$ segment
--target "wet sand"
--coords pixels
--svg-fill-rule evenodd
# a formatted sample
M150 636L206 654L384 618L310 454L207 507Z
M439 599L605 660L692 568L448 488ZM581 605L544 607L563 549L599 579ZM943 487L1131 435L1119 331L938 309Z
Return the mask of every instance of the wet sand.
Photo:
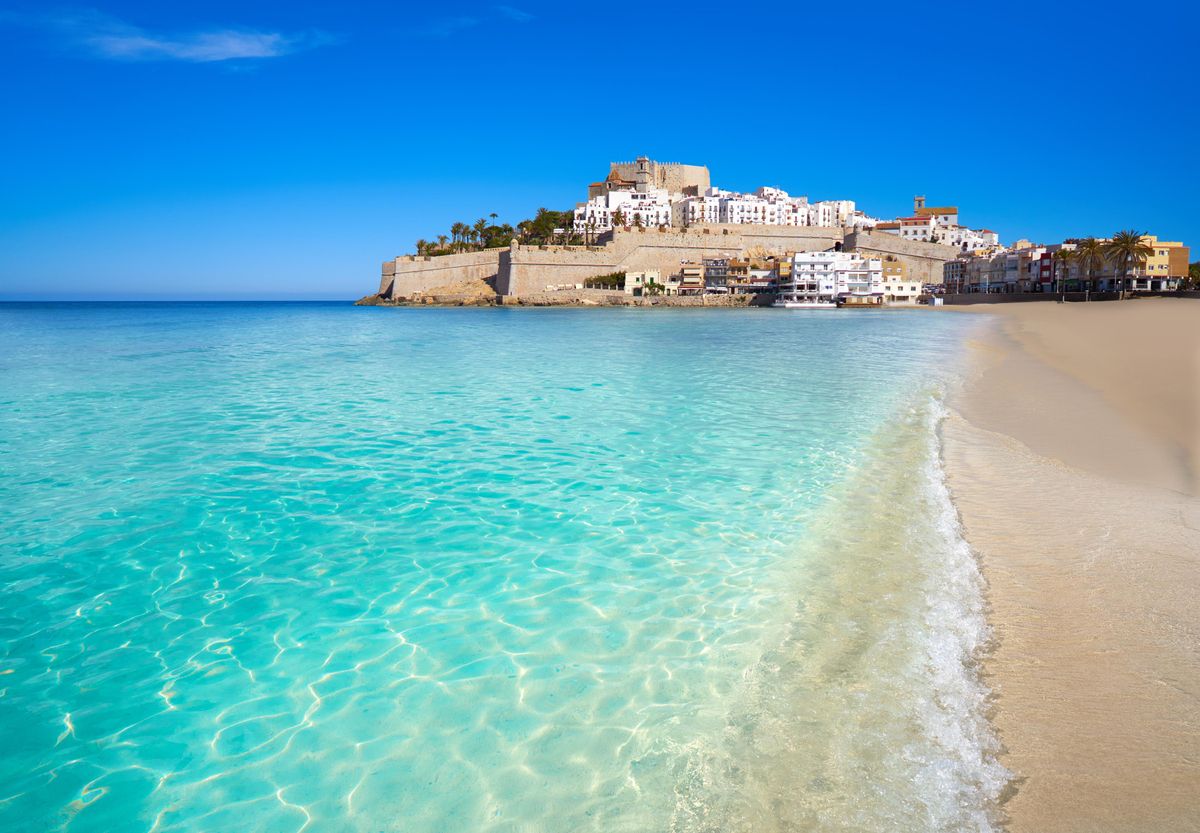
M1003 807L1013 833L1200 831L1200 499L1197 495L1200 431L1200 301L1165 299L1093 304L1016 304L989 308L970 350L971 376L951 398L952 414L942 428L948 479L969 540L982 561L996 643L984 670L995 699L993 721L1005 749L1001 760L1016 776Z

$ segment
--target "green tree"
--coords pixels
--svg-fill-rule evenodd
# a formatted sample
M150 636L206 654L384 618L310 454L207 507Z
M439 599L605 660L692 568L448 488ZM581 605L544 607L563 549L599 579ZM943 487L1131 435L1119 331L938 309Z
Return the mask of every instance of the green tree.
M643 223L641 215L634 213L633 223L634 227L639 229L643 228Z
M1145 233L1129 229L1117 232L1105 247L1106 254L1117 270L1120 277L1122 290L1126 289L1129 276L1132 268L1142 263L1153 254L1153 248L1148 244L1144 242Z
M445 250L448 239L446 235L442 234L437 237L438 245L439 250Z
M614 226L626 226L626 218L624 212L619 209L615 209L612 214L612 221Z
M1185 283L1190 288L1195 288L1200 287L1200 262L1190 263L1188 277Z
M1106 260L1105 244L1092 236L1076 243L1076 257L1081 273L1086 273L1091 290L1096 290L1096 280L1095 273L1097 268L1102 268Z
M426 240L422 239L418 239L416 242L416 252L418 256L424 255L430 244Z
M1062 248L1055 252L1054 257L1055 272L1057 287L1057 291L1061 293L1064 289L1063 285L1065 276L1069 271L1070 266L1076 259L1076 251L1072 249Z
M483 248L490 248L505 247L510 244L514 236L514 231L511 225L507 224L501 225L490 225L483 231Z

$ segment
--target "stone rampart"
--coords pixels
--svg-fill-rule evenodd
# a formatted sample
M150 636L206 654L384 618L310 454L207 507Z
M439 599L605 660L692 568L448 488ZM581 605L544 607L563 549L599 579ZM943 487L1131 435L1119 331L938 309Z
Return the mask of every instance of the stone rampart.
M494 248L480 251L438 256L401 256L383 263L379 295L394 299L407 297L436 288L473 280L492 281L498 274L500 254L508 252L508 248Z

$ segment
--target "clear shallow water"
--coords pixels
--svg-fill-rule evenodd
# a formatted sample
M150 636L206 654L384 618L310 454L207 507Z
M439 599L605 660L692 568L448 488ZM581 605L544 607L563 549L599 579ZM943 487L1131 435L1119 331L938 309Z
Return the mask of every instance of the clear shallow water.
M938 379L967 318L918 312L789 314L773 311L355 309L344 305L0 305L0 734L0 828L7 830L154 831L989 830L988 807L1001 785L970 660L984 636L977 574L940 480L935 436Z

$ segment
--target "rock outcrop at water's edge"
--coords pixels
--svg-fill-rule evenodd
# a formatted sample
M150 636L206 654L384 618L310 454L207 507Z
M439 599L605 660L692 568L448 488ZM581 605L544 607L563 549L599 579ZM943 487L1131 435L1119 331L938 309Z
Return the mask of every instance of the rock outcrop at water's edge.
M658 296L635 296L618 293L584 290L537 293L515 297L494 296L489 297L452 294L422 294L395 300L374 294L365 296L354 303L360 306L420 307L500 306L551 306L596 307L605 306L690 308L695 307L739 308L770 305L774 296L769 294L745 295Z

